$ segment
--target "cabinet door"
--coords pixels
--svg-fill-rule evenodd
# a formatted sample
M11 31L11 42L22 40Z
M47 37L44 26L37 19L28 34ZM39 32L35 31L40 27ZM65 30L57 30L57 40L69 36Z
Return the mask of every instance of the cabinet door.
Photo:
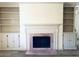
M1 45L2 41L1 43L2 39L2 36L0 32L0 48L1 50Z
M14 48L15 44L14 41L15 43L14 38L14 34L13 33L9 33L8 36L8 44L9 48Z
M6 33L2 33L2 40L1 38L2 42L1 40L2 44L1 45L3 46L1 46L4 50L4 48L8 48L8 42L7 44L8 38L8 34Z
M70 32L66 33L64 33L64 49L76 49L75 41L76 39L75 33L70 33L72 32L68 33Z
M20 37L19 33L15 33L14 35L15 47L16 48L20 48Z

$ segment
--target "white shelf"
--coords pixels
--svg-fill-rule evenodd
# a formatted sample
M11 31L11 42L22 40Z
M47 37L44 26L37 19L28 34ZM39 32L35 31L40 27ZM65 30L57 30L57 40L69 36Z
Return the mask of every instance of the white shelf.
M62 24L65 26L73 26L73 24Z
M64 12L64 18L63 23L64 21L63 27L63 31L66 32L73 32L74 23L73 25L74 15L73 17L74 13L74 7L70 8L72 7L68 7L66 8L65 6L64 10L63 14Z
M1 13L12 13L19 14L19 12L0 12Z
M7 8L3 7L1 8L0 9L0 16L1 14L0 19L0 29L2 33L6 33L15 32L20 32L20 28L19 19L19 9L16 9L12 7L12 8L5 7Z
M72 20L74 19L69 19L65 18L64 20Z
M69 20L73 20L73 18L65 18L63 19Z
M66 13L70 13L70 14L75 12L63 12Z
M19 19L17 18L0 18L0 19L5 20L11 20L9 19L14 20Z
M20 24L0 24L0 25L5 26L20 26Z

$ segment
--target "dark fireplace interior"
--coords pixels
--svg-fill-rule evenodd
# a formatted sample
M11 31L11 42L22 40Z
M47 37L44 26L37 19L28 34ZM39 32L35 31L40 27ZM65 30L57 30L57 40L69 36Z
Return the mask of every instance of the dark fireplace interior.
M33 36L33 48L50 48L50 40L51 42L50 36Z

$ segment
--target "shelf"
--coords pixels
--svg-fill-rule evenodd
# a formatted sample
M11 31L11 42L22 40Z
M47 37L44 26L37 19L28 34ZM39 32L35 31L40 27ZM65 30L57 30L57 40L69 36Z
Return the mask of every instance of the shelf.
M0 12L1 13L12 13L19 14L19 12Z
M62 24L65 26L73 26L73 24Z
M6 11L10 12L14 11L12 12L18 12L19 11L19 7L0 7L0 12L8 12Z
M19 22L20 24L19 17L19 8L13 7L7 8L9 7L1 7L0 10L0 32L3 33L17 33L18 32L19 34L20 30L20 25Z
M20 33L20 31L6 31L8 32L4 31L2 32L0 32L1 33Z
M75 12L63 12L66 13L71 13L71 14Z
M74 7L64 7L64 10L63 14L64 12L63 24L63 31L66 32L73 32L74 23L73 25L74 21L73 23L74 17Z
M65 18L63 19L69 20L73 20L73 18Z
M0 19L5 20L6 19L7 20L11 20L9 19L14 20L19 19L17 18L0 18Z
M20 24L0 24L0 25L5 26L20 26Z
M66 18L63 20L74 20L72 19L66 19Z

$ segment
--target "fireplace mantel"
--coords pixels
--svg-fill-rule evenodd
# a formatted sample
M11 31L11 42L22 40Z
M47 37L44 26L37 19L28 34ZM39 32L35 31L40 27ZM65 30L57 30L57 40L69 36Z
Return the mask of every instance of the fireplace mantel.
M53 44L50 45L54 45L51 47L54 49L50 49L52 50L50 51L55 50L53 51L58 50L59 46L59 27L62 25L58 24L48 24L50 25L46 24L47 25L41 24L37 25L33 24L35 25L25 25L26 37L26 43L27 41L26 45L27 51L32 51L32 49L30 47L32 43L31 44L31 39L30 38L32 34L36 35L37 33L39 36L39 33L48 34L49 33L53 34ZM39 50L41 50L40 48ZM28 54L27 52L26 54ZM48 51L49 51L49 50L48 49ZM46 54L46 53L45 52L45 54ZM49 54L50 54L50 53L49 52Z

